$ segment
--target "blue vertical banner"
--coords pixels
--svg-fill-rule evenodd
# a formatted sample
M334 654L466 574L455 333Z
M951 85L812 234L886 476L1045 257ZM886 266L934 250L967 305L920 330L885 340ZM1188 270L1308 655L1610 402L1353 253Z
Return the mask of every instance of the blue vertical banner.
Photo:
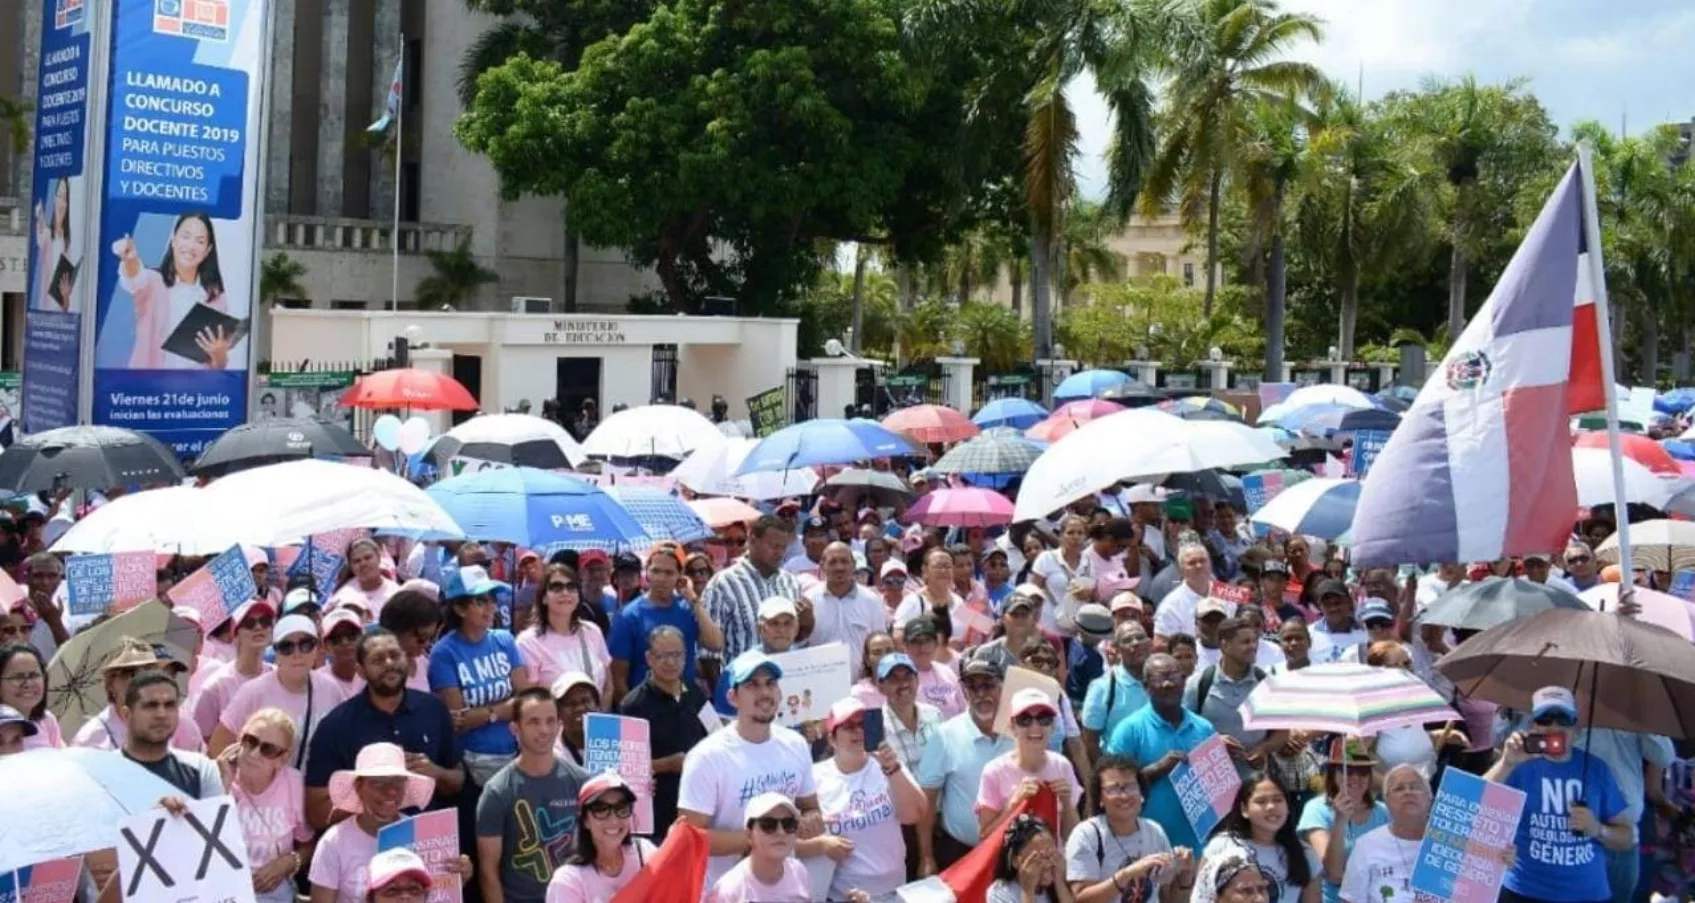
M76 424L81 400L79 383L83 303L88 276L82 268L95 244L86 166L91 114L92 27L100 0L43 0L38 82L36 94L35 139L30 217L22 390L19 415L26 434Z
M1349 463L1350 474L1363 478L1369 471L1375 460L1385 447L1391 435L1391 431L1369 430L1359 430L1354 433Z
M93 422L149 432L186 457L197 455L212 438L246 420L256 228L259 219L260 139L267 0L114 0L99 242L88 254L98 265Z

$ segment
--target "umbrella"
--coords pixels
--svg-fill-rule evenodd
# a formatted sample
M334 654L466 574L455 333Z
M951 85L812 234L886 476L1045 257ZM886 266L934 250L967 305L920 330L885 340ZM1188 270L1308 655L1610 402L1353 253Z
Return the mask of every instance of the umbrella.
M655 488L638 486L613 486L605 490L626 510L652 540L668 540L686 545L713 536L712 529L690 506L677 496Z
M1682 439L1664 439L1659 442L1667 453L1678 463L1695 461L1695 442Z
M1352 479L1310 478L1293 485L1285 485L1282 491L1249 517L1252 523L1282 530L1292 534L1311 536L1330 541L1347 532L1351 527L1360 492L1360 482Z
M1687 387L1678 387L1656 397L1653 406L1656 411L1669 414L1680 414L1695 406L1695 388Z
M1574 474L1579 506L1592 507L1615 504L1612 478L1612 459L1608 450L1592 448L1574 448L1572 452ZM1662 479L1640 463L1627 457L1622 462L1626 502L1645 504L1665 511L1679 485L1675 482Z
M1008 397L991 400L971 418L973 423L986 430L998 426L1007 426L1022 430L1027 429L1038 423L1048 415L1048 410L1041 405L1020 397Z
M1274 673L1255 686L1241 706L1244 728L1254 730L1300 729L1366 737L1388 729L1444 720L1458 720L1460 716L1431 688L1410 671L1351 663L1330 663Z
M1099 400L1108 400L1116 402L1126 407L1136 407L1153 405L1168 398L1169 392L1134 381L1130 381L1103 391L1096 396Z
M1205 470L1192 473L1174 474L1162 481L1160 485L1166 489L1189 498L1200 498L1228 501L1236 505L1242 504L1243 500L1239 482L1230 483L1236 479L1212 470Z
M479 408L479 402L466 387L451 376L415 368L401 368L377 371L359 378L340 400L342 406L374 409L449 410L471 411Z
M1695 522L1660 519L1630 524L1633 567L1661 571L1672 571L1695 567ZM1619 534L1611 535L1595 549L1597 557L1603 561L1616 564L1619 560Z
M748 524L756 520L761 516L761 512L746 503L734 498L701 498L687 502L690 509L708 525L714 529L719 529L735 524Z
M187 476L173 450L147 434L111 426L71 426L28 435L10 445L0 457L0 489L20 494L64 488L102 490L128 486L180 482Z
M1186 419L1221 419L1242 422L1242 412L1238 407L1222 400L1206 396L1189 396L1173 400L1163 406L1168 412Z
M51 551L76 553L167 552L189 555L212 555L226 551L233 542L223 519L233 513L216 508L209 490L177 485L122 495L95 509L68 529L53 545Z
M861 468L848 468L838 472L825 481L824 486L835 491L833 495L843 505L857 505L861 498L869 497L874 505L881 507L896 507L905 505L913 496L912 490L902 478L890 472Z
M948 443L968 439L980 433L980 427L960 412L946 406L931 404L922 404L895 411L884 418L882 424L889 429L922 443Z
M1679 476L1681 473L1671 455L1658 442L1644 435L1630 434L1620 434L1620 450L1625 457L1642 465L1657 475ZM1608 435L1604 431L1581 433L1574 442L1574 447L1607 450L1609 446Z
M38 863L116 847L120 841L118 825L132 816L156 808L162 797L182 795L181 791L122 755L112 751L73 747L62 749L36 749L0 759L0 785L8 789L0 797L0 874Z
M486 470L444 480L429 487L426 494L464 528L467 537L480 540L502 541L537 549L599 549L610 552L647 549L653 540L640 524L611 494L586 481L533 468L520 467Z
M188 470L196 476L216 477L242 470L286 461L310 458L333 458L369 456L372 452L340 424L321 418L267 419L245 424L225 432L209 445Z
M1445 592L1428 605L1416 618L1418 623L1459 629L1484 630L1511 621L1522 619L1552 608L1580 610L1586 607L1578 597L1563 589L1518 578L1492 577Z
M701 448L682 461L670 474L677 483L702 494L761 500L803 496L813 493L819 479L817 471L806 467L789 470L762 472L738 476L736 472L749 453L758 445L759 440L751 438L726 438L723 442Z
M1072 374L1066 378L1054 389L1053 399L1063 401L1093 398L1106 390L1134 382L1128 374L1118 370L1090 369Z
M406 533L418 539L462 539L465 535L453 518L420 489L401 477L380 469L319 460L300 460L244 471L222 478L203 491L212 496L207 503L230 513L230 542L244 542L262 546L286 545L301 541L306 536L359 527L381 531Z
M559 424L538 416L518 413L478 415L454 427L436 441L430 455L445 472L450 471L450 462L455 457L552 470L573 469L588 458L576 440Z
M1057 441L1085 424L1097 419L1126 410L1124 406L1109 401L1088 400L1068 403L1061 406L1040 423L1028 430L1026 434L1031 438L1049 442Z
M1437 670L1467 696L1521 711L1529 711L1533 693L1544 686L1572 687L1579 696L1580 706L1595 726L1695 740L1695 645L1667 630L1612 613L1554 609L1500 625L1466 640L1436 663Z
M904 522L941 527L984 527L1001 526L1011 523L1014 509L1012 502L998 493L981 488L942 488L926 494L907 510L902 518Z
M1391 432L1398 427L1402 419L1399 414L1377 409L1364 409L1333 403L1317 403L1289 409L1276 421L1278 425L1294 431L1328 436L1337 433L1347 433L1365 430Z
M675 405L644 405L615 413L602 420L582 444L582 450L590 455L615 458L661 457L681 460L698 449L720 443L726 438L717 425L696 410Z
M942 474L1016 474L1025 472L1041 454L1041 449L1033 442L1020 437L982 435L957 446L942 456L931 469Z
M815 419L788 426L764 438L746 456L736 472L737 476L763 471L777 471L817 465L843 464L917 453L909 440L875 422L867 420Z
M1695 603L1670 594L1642 587L1634 587L1630 599L1641 608L1633 617L1645 623L1656 625L1688 640L1695 641ZM1578 598L1591 610L1615 612L1619 610L1620 583L1602 582L1579 594Z
M74 634L56 652L47 670L47 704L60 723L64 737L73 736L84 722L104 709L107 704L102 668L126 637L163 647L173 661L191 665L200 630L190 622L177 616L163 604L143 603L117 616Z
M1292 391L1285 399L1262 410L1257 422L1261 424L1277 422L1286 412L1306 405L1331 403L1364 410L1377 409L1378 403L1370 396L1349 386L1337 384L1322 384L1301 387Z

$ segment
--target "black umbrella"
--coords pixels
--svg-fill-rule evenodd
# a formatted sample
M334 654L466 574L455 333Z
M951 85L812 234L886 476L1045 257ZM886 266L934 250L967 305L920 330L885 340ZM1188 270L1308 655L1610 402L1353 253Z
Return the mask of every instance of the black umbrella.
M242 425L226 432L209 445L188 470L196 476L217 477L240 471L293 460L322 457L367 456L373 453L362 444L342 425L320 418L266 419Z
M847 468L830 477L824 484L826 488L833 490L835 499L843 505L854 505L864 498L870 498L875 505L887 507L901 507L911 500L914 494L908 485L898 476L892 473L861 468Z
M1498 625L1525 618L1549 609L1559 608L1583 611L1591 609L1575 595L1563 589L1518 578L1491 577L1450 591L1441 595L1416 617L1417 623L1472 630L1485 630Z
M0 488L21 494L62 488L100 490L143 484L176 483L187 477L172 449L147 434L110 426L71 426L26 436L0 454Z
M1132 381L1103 391L1095 397L1102 399L1112 401L1123 406L1133 408L1153 405L1173 397L1173 392Z

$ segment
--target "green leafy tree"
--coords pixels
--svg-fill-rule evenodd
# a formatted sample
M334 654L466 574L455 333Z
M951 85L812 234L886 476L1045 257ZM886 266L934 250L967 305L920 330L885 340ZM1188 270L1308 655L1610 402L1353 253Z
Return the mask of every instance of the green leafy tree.
M459 309L463 303L472 298L483 285L494 283L500 278L498 273L481 265L471 252L469 242L463 240L453 251L427 251L426 255L434 270L433 274L419 281L414 291L419 307L426 309L446 308Z
M968 356L978 358L986 373L1008 372L1030 357L1030 330L1012 311L997 304L987 303L966 303L958 306L950 338L959 340Z
M297 299L306 297L308 292L301 281L307 272L307 267L287 254L279 252L264 259L261 265L260 282L260 299L262 304L269 305L283 298Z
M1060 258L1063 262L1061 292L1061 310L1065 308L1073 291L1080 286L1092 282L1111 282L1123 279L1126 273L1127 261L1124 255L1112 249L1109 243L1114 224L1101 205L1086 201L1077 201L1066 219L1060 247Z
M28 99L4 96L0 96L0 124L9 134L12 152L16 155L28 154L32 139L33 117L35 105Z

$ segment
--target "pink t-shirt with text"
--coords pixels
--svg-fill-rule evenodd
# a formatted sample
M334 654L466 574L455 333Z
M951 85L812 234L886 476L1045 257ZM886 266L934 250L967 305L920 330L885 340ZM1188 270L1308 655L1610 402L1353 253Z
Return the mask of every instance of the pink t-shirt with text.
M265 790L257 794L250 794L235 780L228 789L236 801L250 864L256 869L292 851L296 843L307 843L315 836L305 819L303 774L294 768L284 766L273 778Z
M644 863L651 861L656 851L654 844L638 836L625 846L623 868L617 876L609 877L603 874L594 865L582 866L565 865L555 871L547 887L544 903L607 903L617 892L634 879Z
M309 881L314 886L334 890L336 903L364 903L370 860L377 854L377 837L366 833L358 826L357 818L347 818L329 828L316 846L309 871Z
M963 691L958 676L950 666L934 662L929 670L921 670L918 675L918 700L936 706L945 720L963 712L966 706Z
M785 860L782 878L776 884L767 884L758 880L751 871L751 859L744 859L721 877L704 898L704 903L810 903L813 897L808 869L792 856Z
M1069 761L1058 753L1046 751L1042 769L1033 774L1019 767L1015 749L996 757L985 766L981 776L976 809L997 814L1005 810L1015 790L1025 778L1033 778L1044 783L1056 780L1066 780L1071 788L1070 805L1074 809L1083 798L1083 790Z

